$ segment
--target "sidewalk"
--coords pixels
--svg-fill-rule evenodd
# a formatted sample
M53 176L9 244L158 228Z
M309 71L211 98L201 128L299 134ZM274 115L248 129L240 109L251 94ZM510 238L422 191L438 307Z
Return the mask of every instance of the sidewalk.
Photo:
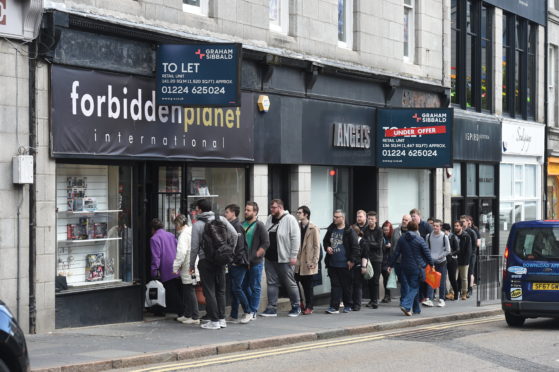
M469 318L501 314L500 305L475 307L475 298L464 301L447 301L445 308L423 308L422 315L405 317L399 309L397 299L388 304L381 304L376 311L363 306L362 311L345 314L325 314L325 306L316 307L314 315L289 318L286 312L282 313L276 318L259 318L247 324L228 324L227 328L218 331L202 329L198 326L186 326L169 318L150 321L58 330L48 334L27 336L32 371L95 371L113 368L121 368L152 363L186 359L237 351L261 348L334 337Z

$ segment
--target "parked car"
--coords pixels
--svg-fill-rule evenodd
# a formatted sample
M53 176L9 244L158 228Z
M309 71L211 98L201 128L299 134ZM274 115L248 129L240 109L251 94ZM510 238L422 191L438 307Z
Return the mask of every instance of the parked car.
M559 220L548 221L522 221L512 225L504 255L505 262L503 268L502 305L508 325L518 327L523 325L526 318L547 317L559 317Z
M0 372L24 372L29 371L29 364L28 351L23 331L20 328L15 318L5 304L5 303L0 300Z

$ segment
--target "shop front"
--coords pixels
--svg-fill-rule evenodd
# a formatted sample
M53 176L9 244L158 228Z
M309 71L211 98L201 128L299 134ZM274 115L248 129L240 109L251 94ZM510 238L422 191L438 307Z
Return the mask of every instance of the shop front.
M159 105L155 103L155 79L135 75L69 67L54 64L50 67L52 156L56 162L56 235L57 239L56 262L57 287L56 302L56 328L141 320L143 316L144 283L149 279L150 250L149 243L151 218L158 218L164 223L166 230L174 232L173 220L179 214L188 214L194 221L193 204L200 198L209 198L215 211L221 212L228 203L243 205L247 199L249 170L253 159L253 96L249 93L242 95L243 104L239 107L188 107Z
M453 167L451 172L447 172L451 179L452 188L451 205L451 215L452 221L457 221L462 214L473 216L474 223L479 229L481 237L480 254L498 254L497 235L496 227L498 223L498 189L499 165L502 156L501 149L501 124L497 119L484 115L467 114L462 115L460 111L456 111L453 141L454 145L453 154Z
M542 218L542 186L545 144L545 126L542 124L505 120L502 125L502 161L500 167L499 236L499 255L503 252L509 233L511 224L520 221L538 219Z
M559 219L559 158L555 157L548 157L547 162L547 194L546 192L547 200L547 219Z

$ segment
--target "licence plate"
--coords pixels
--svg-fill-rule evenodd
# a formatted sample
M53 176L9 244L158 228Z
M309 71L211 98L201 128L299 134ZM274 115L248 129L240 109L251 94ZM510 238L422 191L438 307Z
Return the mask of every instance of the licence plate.
M532 290L559 290L559 283L532 283Z

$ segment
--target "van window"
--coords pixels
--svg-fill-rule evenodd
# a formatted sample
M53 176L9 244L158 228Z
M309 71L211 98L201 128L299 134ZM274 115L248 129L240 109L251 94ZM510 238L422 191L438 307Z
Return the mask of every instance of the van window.
M559 260L559 227L547 227L545 228L527 228L519 229L516 236L514 251L521 259L530 260Z

